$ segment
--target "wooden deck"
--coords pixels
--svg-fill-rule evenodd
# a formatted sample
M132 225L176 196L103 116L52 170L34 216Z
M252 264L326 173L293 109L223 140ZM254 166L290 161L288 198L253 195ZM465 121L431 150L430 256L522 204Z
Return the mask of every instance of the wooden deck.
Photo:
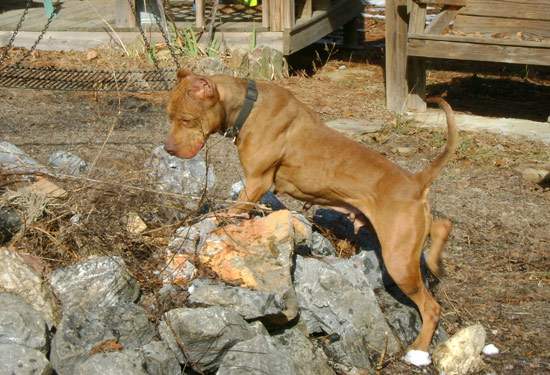
M341 27L360 14L362 7L360 0L263 0L262 6L254 9L250 8L229 14L219 13L216 18L215 33L230 47L248 47L254 35L257 45L266 45L282 51L286 55L293 53L313 43ZM57 14L53 20L43 41L40 45L40 49L71 49L82 50L112 40L113 29L124 42L138 37L134 16L125 0L61 0L57 9ZM202 15L198 15L192 7L192 0L171 0L167 11L169 23L174 22L178 29L192 28L200 32L210 20L209 5L203 1L196 1L200 8L204 7ZM14 46L28 47L47 22L45 11L40 0L35 0L26 17ZM0 0L0 44L5 44L24 12L25 0ZM156 23L145 25L142 17L142 23L147 31L155 33L154 40L159 37Z

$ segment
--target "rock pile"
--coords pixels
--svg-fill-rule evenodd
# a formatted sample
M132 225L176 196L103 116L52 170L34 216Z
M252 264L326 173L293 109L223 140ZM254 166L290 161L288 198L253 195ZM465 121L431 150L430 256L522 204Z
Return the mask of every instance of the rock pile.
M165 260L158 272L164 284L158 292L161 311L155 320L143 306L148 306L135 275L131 274L122 258L115 256L92 257L50 272L29 262L30 257L0 247L0 359L3 372L18 374L131 374L167 375L189 373L244 374L298 374L373 373L381 355L400 356L419 331L420 318L414 307L404 303L379 261L380 255L375 240L359 241L362 251L347 259L337 257L335 246L316 228L327 228L338 237L353 235L353 226L344 216L329 210L316 210L314 224L302 215L286 210L274 196L265 198L275 210L267 215L221 225L214 216L177 229L160 257ZM481 351L485 344L485 333L482 326L473 326L449 340L444 332L438 330L433 343L443 343L434 350L434 363L439 370L449 374L465 374L482 368ZM202 175L199 185L208 184L211 177L199 160L174 166L157 149L151 161L160 170L193 180ZM185 181L158 176L157 180L179 189L193 187Z

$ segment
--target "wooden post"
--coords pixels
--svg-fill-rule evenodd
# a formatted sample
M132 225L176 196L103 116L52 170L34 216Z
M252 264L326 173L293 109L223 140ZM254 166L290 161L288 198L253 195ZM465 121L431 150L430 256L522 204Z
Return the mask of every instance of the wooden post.
M196 27L202 30L205 26L205 21L204 17L205 15L205 0L195 0L195 7Z
M283 31L283 4L284 0L269 0L269 22L271 31Z
M133 12L128 1L129 0L117 0L116 5L115 26L118 28L135 28L137 23L136 16ZM135 6L135 1L134 4L134 9L138 9Z
M412 111L424 112L426 109L425 95L426 97L426 70L424 58L413 57L409 57L407 69L407 83L408 89L407 104L407 108ZM410 0L409 1L411 11L409 19L409 30L411 33L420 34L424 33L426 18L426 5L417 3Z
M268 29L269 29L270 25L270 20L269 16L270 12L270 0L263 0L262 5L262 26Z
M399 0L386 0L385 16L386 22L385 26L386 46L385 79L386 77L386 104L388 109L400 113L405 110L407 94L406 67L407 63L407 22L406 5Z
M282 8L283 16L283 28L286 29L290 29L294 27L295 23L295 1L293 0L287 0L282 2L283 6Z

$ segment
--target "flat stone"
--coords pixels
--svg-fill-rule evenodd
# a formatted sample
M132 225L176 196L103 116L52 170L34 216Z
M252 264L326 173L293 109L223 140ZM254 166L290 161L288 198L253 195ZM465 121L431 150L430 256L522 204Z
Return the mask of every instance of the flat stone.
M198 262L211 270L225 283L277 295L285 304L286 309L283 313L287 320L291 320L297 315L297 304L291 277L292 259L295 242L295 234L291 212L284 210L279 210L265 217L244 221L238 224L228 225L213 232L198 253Z
M0 293L0 306L3 306L0 310L0 343L5 344L16 344L26 346L40 351L46 355L48 351L47 324L39 312L38 312L20 296L10 293Z
M191 285L188 289L189 294L188 303L209 306L222 306L234 310L247 320L266 318L281 315L285 307L284 302L276 294L237 287L230 286L220 282L208 279L198 279L193 281Z
M196 254L197 249L201 248L208 235L215 229L216 229L218 224L216 218L206 218L192 225L179 227L170 240L167 249L171 254Z
M19 295L37 311L41 313L49 328L55 325L59 318L57 306L54 296L48 284L44 281L39 273L32 269L19 254L6 248L0 248L0 278L0 290L13 293Z
M120 344L123 349L137 349L150 342L155 334L155 330L144 309L134 304L119 302L117 306L95 307L82 307L78 306L64 312L63 318L52 341L50 359L55 370L60 375L73 374L77 366L94 354L92 350L105 342L112 341Z
M311 255L318 256L337 256L336 250L334 246L331 241L318 232L313 232L312 235L311 251Z
M127 231L132 234L139 234L143 232L147 229L147 225L146 224L140 216L135 212L129 212L127 218Z
M0 343L0 365L1 363L0 373L8 375L48 375L52 374L52 367L44 354L37 350L25 346L14 344L6 344Z
M216 374L221 375L259 374L265 375L293 375L298 374L295 369L286 352L280 351L275 344L272 338L268 336L257 335L257 336L248 340L237 343L223 358Z
M480 369L483 365L481 354L482 350L485 345L486 335L485 329L479 324L462 329L445 342L439 345L433 352L433 359L435 367L441 372L443 372L447 375L464 375L472 373Z
M337 119L326 122L326 125L350 137L355 137L370 133L373 133L381 131L384 125L380 123L365 120L353 119L348 119L345 118L341 119Z
M523 178L526 180L537 184L543 181L545 178L550 172L550 171L546 170L547 169L537 168L528 167L526 168L522 168L520 172L521 172Z
M238 342L247 340L257 335L256 328L249 326L239 314L231 310L216 306L205 308L178 308L165 313L159 327L159 332L164 342L166 342L174 352L181 363L191 367L200 372L216 370L225 354Z
M392 152L403 156L407 156L412 155L415 151L416 153L416 149L412 147L408 147L402 146L401 147L397 147L392 149Z
M174 254L167 251L165 258L165 263L162 267L161 274L162 280L164 285L175 284L173 285L185 286L195 277L197 270L194 264L190 260L191 256L188 254Z
M101 257L94 257L67 267L55 270L51 275L50 282L56 295L60 300L65 311L77 306L86 306L99 307L112 306L122 302L135 302L139 296L140 290L138 282L128 273L122 258L115 256L105 256Z

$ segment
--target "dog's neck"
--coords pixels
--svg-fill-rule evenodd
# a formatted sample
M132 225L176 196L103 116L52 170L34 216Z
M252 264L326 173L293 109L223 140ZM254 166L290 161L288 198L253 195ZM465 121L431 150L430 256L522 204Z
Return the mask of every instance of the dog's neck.
M231 81L224 79L223 81L217 82L217 87L221 103L225 112L225 123L221 125L220 132L222 133L226 133L235 127L238 116L244 104L247 91L247 80L236 80L232 79Z

